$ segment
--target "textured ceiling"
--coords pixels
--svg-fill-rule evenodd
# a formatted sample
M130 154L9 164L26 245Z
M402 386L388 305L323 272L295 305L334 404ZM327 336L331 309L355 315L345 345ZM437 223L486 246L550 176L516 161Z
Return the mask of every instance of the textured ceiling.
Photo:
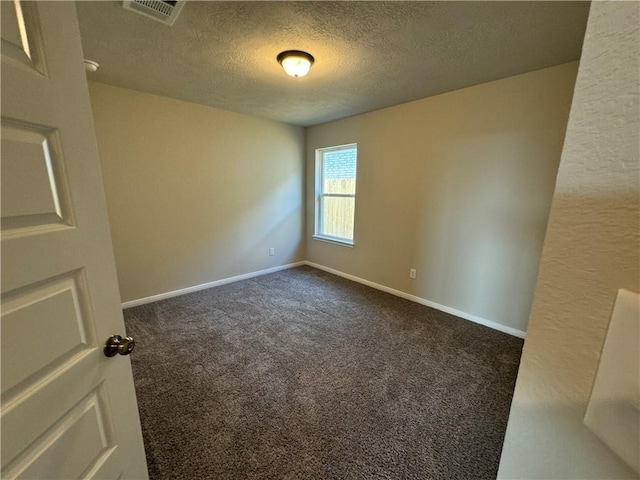
M303 126L308 126L578 59L580 54L589 8L588 2L482 2L201 2L188 0L174 26L170 27L125 9L120 1L78 2L77 6L85 57L101 64L98 72L88 75L91 80ZM317 59L308 76L300 79L289 78L276 61L277 54L287 48L309 51Z

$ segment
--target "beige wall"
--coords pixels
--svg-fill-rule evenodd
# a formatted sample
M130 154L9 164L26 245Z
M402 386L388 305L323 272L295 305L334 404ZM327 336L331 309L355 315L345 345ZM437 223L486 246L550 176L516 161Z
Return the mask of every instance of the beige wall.
M622 287L637 292L640 288L640 214L639 95L640 21L637 2L592 2L583 50L535 293L530 324L519 373L498 478L576 479L633 478L633 474L582 424L617 290Z
M103 173L122 300L128 301L289 263L303 259L303 153L304 137L303 128L97 83L90 83L90 92ZM275 247L276 256L268 256L269 247Z
M519 330L526 330L537 270L577 69L577 61L309 128L306 135L307 177L307 260L380 284ZM356 207L355 245L353 249L311 239L314 214L314 185L313 180L315 149L348 143L358 143L358 177ZM409 268L417 268L417 279L410 280Z

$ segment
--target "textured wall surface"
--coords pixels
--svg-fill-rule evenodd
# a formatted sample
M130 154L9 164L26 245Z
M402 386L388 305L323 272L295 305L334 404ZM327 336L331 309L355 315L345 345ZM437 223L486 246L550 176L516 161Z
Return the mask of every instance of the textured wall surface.
M97 83L89 83L122 301L128 301L289 263L303 259L303 215L304 139L303 128ZM270 246L275 248L276 255L268 256Z
M308 2L288 2L196 1L188 0L174 26L170 27L122 8L122 2L78 2L77 7L85 56L100 63L101 67L90 79L100 82L305 126L316 124L579 59L589 2ZM298 80L287 76L275 59L280 51L298 49L310 52L317 59L309 75Z
M325 124L307 129L307 260L380 284L522 331L526 329L540 255L566 126L578 62L573 62ZM314 223L314 171L315 149L356 142L358 146L357 192L355 212L355 248L348 248L311 239ZM409 279L409 268L417 268L417 279Z
M640 21L637 2L592 2L590 15L544 247L527 336L502 457L499 478L507 479L524 478L632 478L633 474L582 424L617 290L623 288L638 292L640 288L640 216L639 95Z

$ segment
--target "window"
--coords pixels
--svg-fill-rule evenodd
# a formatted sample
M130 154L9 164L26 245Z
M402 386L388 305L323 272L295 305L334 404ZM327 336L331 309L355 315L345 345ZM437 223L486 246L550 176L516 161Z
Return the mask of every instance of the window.
M357 143L340 146L320 149L316 150L316 185L315 238L349 245L353 245L354 233L357 152Z

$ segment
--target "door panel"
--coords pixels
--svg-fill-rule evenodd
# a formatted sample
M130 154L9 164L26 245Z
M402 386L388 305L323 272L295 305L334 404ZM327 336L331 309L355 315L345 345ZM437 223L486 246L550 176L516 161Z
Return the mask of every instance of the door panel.
M102 468L115 449L112 431L110 427L111 423L105 404L105 397L102 385L98 390L93 391L66 414L44 435L38 439L25 454L32 458L26 459L18 458L14 463L14 467L7 469L6 475L10 478L41 479L52 479L89 478L91 473ZM62 456L66 457L64 463L57 460ZM68 449L72 444L74 448Z
M2 296L1 337L2 359L1 460L2 478L147 478L147 473L129 357L106 358L102 347L108 336L125 333L121 310L102 182L74 2L2 2L2 134L1 189Z
M41 284L6 294L3 304L2 321L2 362L4 366L2 373L2 399L8 400L15 389L26 388L40 380L56 368L74 360L79 355L93 348L98 348L91 319L84 312L88 312L88 300L85 295L86 285L82 272L73 272L41 283ZM24 357L20 363L11 360L20 357L23 351L27 351L31 354Z
M2 229L8 231L36 225L42 228L71 225L68 191L62 160L60 156L59 138L56 131L45 127L22 124L4 118L1 132L2 142L2 166L1 201Z
M1 7L2 55L4 59L14 61L42 74L46 73L46 67L44 61L43 43L37 10L35 2L1 1Z

